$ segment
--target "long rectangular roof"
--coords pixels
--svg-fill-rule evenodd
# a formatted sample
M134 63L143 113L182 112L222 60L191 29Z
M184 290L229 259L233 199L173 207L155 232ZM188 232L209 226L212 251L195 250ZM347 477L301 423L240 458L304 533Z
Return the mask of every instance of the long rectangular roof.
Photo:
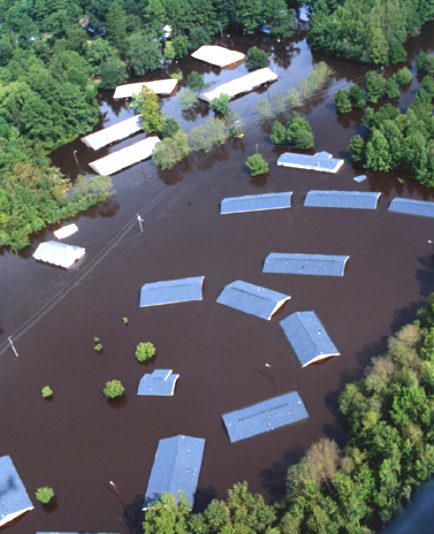
M227 214L251 212L290 208L291 202L292 192L282 192L280 193L271 193L255 195L250 195L238 197L231 197L223 199L221 203L220 210L220 214Z
M350 256L336 255L313 254L293 253L270 253L264 261L263 272L266 273L292 274L298 275L344 276L345 266Z
M191 277L143 284L141 289L140 298L140 307L145 307L168 304L192 301L201 301L203 298L203 288L204 276Z
M381 193L373 192L345 191L323 190L312 190L307 193L305 198L304 207L340 208L367 209L376 209Z
M94 150L98 150L103 147L128 137L138 132L142 129L141 115L136 115L93 133L89 134L81 139L85 144Z
M326 358L340 355L338 350L328 335L324 327L316 315L313 311L308 311L304 312L297 312L292 314L281 321L280 324L287 338L303 367Z
M155 146L160 141L157 136L152 136L137 142L131 145L110 154L104 157L89 163L90 167L97 173L101 175L110 175L139 162L151 157Z
M425 217L434 218L434 202L415 200L402 198L398 198L398 197L393 199L389 206L388 210L391 212L406 214Z
M239 280L237 280L225 286L218 298L217 302L224 305L269 321L272 317L291 297L285 294Z
M171 494L178 499L182 491L187 498L191 508L193 507L201 466L205 444L205 439L183 435L179 435L171 437L159 440L159 442L147 487L143 507L144 511L151 505L160 499L163 493L167 493Z
M174 374L171 369L156 369L151 373L146 373L139 382L137 394L140 396L173 396L176 383L179 377L179 374Z
M276 429L302 420L308 418L308 413L301 398L297 392L290 392L247 407L242 409L227 413L222 416L229 438L232 443L274 430Z
M170 79L157 80L153 81L128 84L121 85L116 87L113 97L115 99L128 98L134 95L139 94L143 86L145 86L157 94L163 96L168 96L172 94L175 90L177 86L178 82L176 79L168 78Z
M268 68L259 69L223 84L216 87L199 95L200 98L210 103L213 99L218 97L223 94L227 94L231 99L240 94L247 93L264 84L277 80L278 76Z
M85 248L56 241L52 240L40 244L34 253L33 256L36 260L68 269L85 254Z
M220 46L210 45L204 45L191 54L192 57L207 63L223 68L243 61L245 56L243 53L225 48Z
M0 527L7 524L26 512L34 508L23 483L9 455L0 456Z
M345 161L342 159L333 158L331 153L323 151L324 152L319 152L313 155L286 152L279 156L276 165L281 166L322 172L337 173Z

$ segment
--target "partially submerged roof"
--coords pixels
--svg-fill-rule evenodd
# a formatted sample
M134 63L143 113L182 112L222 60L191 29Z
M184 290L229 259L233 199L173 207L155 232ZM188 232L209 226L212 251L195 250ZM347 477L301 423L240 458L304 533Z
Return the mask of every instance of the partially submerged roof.
M116 87L113 97L115 99L128 98L134 95L139 94L143 86L145 86L157 94L163 96L168 96L172 94L175 90L177 86L178 82L176 79L168 78L170 79L166 79L146 82L142 82L122 85Z
M203 93L198 97L210 103L213 99L218 97L223 94L227 94L231 99L240 94L247 93L264 84L277 80L278 76L267 67L262 69L256 70L240 77L218 86L211 90Z
M250 195L238 197L231 197L223 199L221 203L220 210L220 214L228 214L261 211L290 208L292 192L283 192L279 193L271 193L255 195Z
M157 136L152 136L137 142L131 145L110 154L104 157L89 163L90 167L96 172L101 175L110 175L141 161L151 157L155 146L160 141Z
M295 253L270 253L264 261L263 272L266 273L292 274L298 275L344 276L345 266L350 256L336 255L310 254Z
M269 321L272 317L291 297L285 294L239 280L237 280L224 287L216 302Z
M356 176L352 179L358 183L362 183L363 182L367 179L367 175L360 175Z
M203 298L203 288L204 276L191 277L164 281L143 284L140 294L140 307L144 307L193 301L201 301Z
M81 531L39 531L35 533L38 534L120 534L118 533L112 533L89 531L83 531L79 530Z
M70 224L64 226L53 232L56 238L60 240L60 239L64 239L72 235L78 231L78 228L76 224Z
M392 212L405 214L426 217L434 218L434 202L416 200L401 198L394 198L389 206L389 211Z
M283 153L277 160L277 165L280 166L331 173L337 173L345 161L342 159L333 158L330 153L324 151L311 155L287 152Z
M192 57L218 67L223 68L243 61L245 56L243 53L218 46L210 45L204 45L191 54Z
M167 493L171 494L178 499L181 491L186 496L191 508L193 507L201 466L205 444L205 439L182 435L179 435L168 438L162 439L159 442L147 487L143 507L143 511L155 502L159 500L163 493Z
M0 527L1 527L14 520L26 512L34 508L23 483L9 455L0 456Z
M148 373L143 376L139 382L137 394L141 396L173 396L176 383L179 377L179 374L173 374L172 369L155 369L152 373Z
M345 191L321 190L312 190L307 193L304 202L304 206L309 207L338 208L367 209L376 209L381 193L373 192Z
M340 355L340 353L328 335L324 327L316 315L313 311L308 311L304 312L297 312L292 314L281 321L280 324L287 338L303 367L326 358Z
M222 416L229 438L232 443L258 435L299 421L308 418L308 413L301 398L297 392L290 392L283 395L278 396L242 409L227 413Z
M93 133L86 136L81 139L85 144L94 150L98 150L103 147L126 138L138 132L142 129L141 115L136 115Z
M43 262L65 268L69 268L85 254L85 248L56 241L51 240L40 244L34 253L33 258Z

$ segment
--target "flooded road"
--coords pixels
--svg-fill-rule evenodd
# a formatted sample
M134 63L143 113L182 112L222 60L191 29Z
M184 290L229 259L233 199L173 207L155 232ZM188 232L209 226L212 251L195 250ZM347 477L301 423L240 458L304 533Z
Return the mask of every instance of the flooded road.
M80 231L67 241L87 247L84 261L68 273L33 261L31 255L38 242L52 237L49 230L38 236L33 245L18 255L5 252L0 256L0 351L6 347L7 336L12 335L20 356L17 360L9 349L0 353L0 454L11 454L29 492L42 485L54 486L57 505L48 511L38 505L13 528L25 534L41 530L105 530L111 532L135 532L140 520L139 510L159 438L181 433L207 438L196 504L198 509L238 480L248 480L251 490L261 492L271 501L282 494L287 466L299 459L311 443L323 435L345 442L337 414L337 396L346 383L360 376L370 357L384 350L386 337L413 316L416 309L434 289L434 268L427 239L434 239L433 220L386 213L387 207L394 195L434 200L434 193L409 182L400 186L394 174L369 173L367 182L356 184L352 178L363 171L352 167L347 148L351 136L360 129L360 112L338 118L333 107L332 89L363 76L367 68L327 59L336 72L327 92L323 92L300 110L312 122L316 151L327 150L345 159L345 166L336 176L279 168L273 163L284 149L272 147L268 139L269 124L258 124L257 102L297 86L323 57L312 55L303 35L296 39L275 45L275 68L280 80L264 91L239 98L230 105L246 122L246 138L229 142L208 155L193 156L170 171L160 172L147 161L114 176L116 195L106 206L100 206L75 219ZM220 419L222 414L274 396L274 383L278 394L297 389L311 417L307 421L231 445ZM277 322L294 311L315 310L343 356L302 370ZM262 260L271 251L351 255L344 278L302 277L262 274ZM292 298L269 323L217 304L215 300L224 286L237 278L289 294ZM205 274L204 301L139 310L137 293L145 282ZM311 189L345 189L382 192L377 211L302 208L305 193ZM293 209L238 215L219 216L219 202L226 196L293 190ZM135 391L142 374L155 368L170 368L181 375L173 398L138 398ZM54 153L52 160L70 175L89 171L86 163L107 153L103 150L95 153L78 141ZM197 62L185 61L173 69L204 71L206 81L233 79L246 71L243 65L220 73ZM246 157L255 151L255 144L271 165L268 176L251 179L242 166ZM124 104L113 103L107 95L100 103L105 127L132 114ZM105 380L120 378L127 390L127 397L118 404L109 404L100 393ZM137 342L151 340L159 350L156 359L148 365L138 365L133 355ZM178 95L163 101L163 111L189 129L193 122L179 111ZM409 47L412 62L419 51L433 49L431 24ZM244 37L225 41L228 46L245 51L252 43ZM401 96L400 105L405 109L417 89L416 80ZM106 485L114 480L128 511L124 518L122 504ZM39 389L47 383L54 389L53 401L42 400ZM92 336L100 336L105 350L100 356L92 350ZM139 139L141 134L110 148L110 152ZM137 212L145 219L143 235L136 224ZM257 45L269 49L274 43L265 38ZM206 119L199 110L194 125ZM121 316L129 316L129 326L122 326Z

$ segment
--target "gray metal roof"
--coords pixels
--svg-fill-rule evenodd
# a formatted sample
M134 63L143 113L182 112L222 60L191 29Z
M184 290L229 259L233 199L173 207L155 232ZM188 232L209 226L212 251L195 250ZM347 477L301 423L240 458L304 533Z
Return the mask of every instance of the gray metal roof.
M297 312L292 314L281 321L280 324L287 338L303 367L320 360L326 358L333 356L339 356L340 354L338 350L328 335L324 327L316 315L312 310L305 312Z
M0 456L0 526L3 526L25 512L34 508L23 483L9 455Z
M356 176L352 179L358 183L362 183L363 182L367 179L367 175L360 175Z
M346 263L350 256L314 254L292 253L269 253L264 262L263 273L270 273L304 275L335 276L343 276Z
M140 293L140 307L144 307L184 302L193 301L201 301L203 298L202 288L205 276L192 277L144 284Z
M402 198L394 198L390 204L388 210L392 212L418 216L434 218L434 202L426 201L415 200Z
M285 294L239 280L237 280L227 285L218 297L217 302L227 306L264 319L269 320L283 305L291 297Z
M163 493L169 493L178 499L180 491L184 493L188 500L191 508L193 507L201 466L205 443L205 439L182 435L178 435L160 440L158 446L155 456L145 496L143 508L144 510L152 504L160 499Z
M344 160L335 158L334 159L330 153L323 151L324 152L319 152L313 155L286 152L279 156L277 160L277 165L287 167L297 168L322 172L336 173L344 163Z
M242 409L227 413L222 416L229 438L232 443L258 435L299 421L308 418L308 414L301 398L297 392L290 392L247 407Z
M222 214L227 214L249 212L291 208L291 200L292 192L282 192L280 193L271 193L255 195L250 195L238 197L232 197L223 199L221 203L220 212Z
M340 208L369 209L376 209L379 197L382 193L372 192L346 191L320 190L312 190L307 193L304 202L304 206L309 207Z
M143 376L139 382L137 394L141 396L173 396L175 387L179 374L173 374L172 369L155 369L152 373L148 373Z

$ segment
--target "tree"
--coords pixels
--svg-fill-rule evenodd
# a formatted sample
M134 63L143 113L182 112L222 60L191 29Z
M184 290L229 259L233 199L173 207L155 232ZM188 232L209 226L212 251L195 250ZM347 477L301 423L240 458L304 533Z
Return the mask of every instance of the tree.
M206 44L210 41L210 34L208 30L202 26L194 26L190 32L190 43L191 49L195 50Z
M53 488L48 486L44 486L36 489L35 493L35 497L37 500L43 504L48 504L54 497L55 496Z
M352 84L349 90L349 95L351 103L354 108L364 108L366 105L366 94L364 90L359 86L355 84Z
M154 345L150 342L141 342L136 346L135 355L136 359L140 362L145 362L149 360L154 357L157 351Z
M295 14L293 10L290 10L284 0L264 0L262 3L262 18L266 27L270 29L272 35L278 37L290 37L294 32L296 28Z
M290 145L298 149L306 149L313 148L314 144L314 139L312 130L309 122L305 119L297 112L293 112L289 118L287 128L287 139Z
M172 494L164 493L158 501L150 505L146 510L143 525L143 534L154 534L158 532L160 534L184 534L189 532L188 523L189 525L190 507L187 498L181 491L177 499Z
M400 91L398 83L395 76L391 76L386 82L385 88L384 92L386 97L391 99L396 98L400 96Z
M348 90L344 90L340 89L335 93L334 98L336 109L338 113L346 113L352 111L352 104L350 98L350 94Z
M180 129L170 137L165 138L155 146L152 156L152 160L156 166L164 170L170 168L189 155L189 151L188 136Z
M396 77L396 81L397 81L399 85L406 85L412 82L413 77L411 72L407 67L403 67L397 71L395 75Z
M287 140L287 133L285 128L281 122L277 121L275 121L273 125L271 135L270 133L270 138L273 144L278 145L284 144Z
M118 85L125 81L128 77L126 67L124 62L117 58L113 57L108 60L102 63L99 68L99 72L101 77L100 87L104 89L114 89Z
M389 171L391 168L391 159L388 142L380 130L374 129L371 138L366 145L366 168L377 171Z
M125 392L125 389L122 383L116 379L112 379L114 380L107 381L104 386L102 391L104 396L108 399L114 399L123 396Z
M134 99L134 103L130 106L141 113L143 130L148 133L161 133L164 127L165 119L161 114L160 111L157 94L145 86L143 86L140 93Z
M203 76L203 75L196 71L192 71L188 78L188 86L190 90L196 93L198 93L208 86L207 85L204 81Z
M375 71L368 71L366 75L366 86L367 100L372 103L377 103L380 98L384 95L386 82L383 76Z
M110 43L118 50L122 57L125 55L127 50L126 29L126 24L127 24L125 11L123 9L121 3L115 0L111 4L107 14L106 24L107 38Z
M418 55L416 62L417 73L420 75L426 74L433 75L434 73L434 55L429 55L423 52Z
M178 100L182 110L187 110L192 108L198 103L198 99L196 95L190 89L186 89L180 93Z
M174 52L175 59L181 59L188 55L189 43L187 37L181 35L177 35L172 41L172 44Z
M240 24L241 24L247 34L252 34L259 27L261 18L261 4L260 0L238 0L237 19Z
M263 157L261 154L253 154L246 159L245 164L249 172L250 176L255 177L269 172L269 165L267 161Z
M217 97L213 98L210 104L211 109L216 113L218 113L224 116L229 114L230 110L230 105L229 107L230 99L229 95L225 94L222 94Z
M254 46L249 49L245 57L245 63L247 70L251 71L266 67L269 65L269 59L267 54L262 50Z
M363 139L360 135L356 134L351 140L349 147L349 148L351 152L351 156L353 161L356 162L362 161L364 157L365 143Z
M47 399L52 397L53 395L53 391L50 386L46 385L41 390L41 394L43 398Z
M135 76L142 76L160 68L162 57L160 48L158 43L155 39L150 38L148 34L142 31L137 31L128 37L127 55L129 68Z
M164 116L164 122L163 129L161 133L164 138L169 137L173 137L173 136L180 128L178 122L174 119L170 117Z
M191 129L188 136L188 140L191 151L200 151L209 152L214 148L223 144L230 136L230 129L225 121L219 118L213 118Z

